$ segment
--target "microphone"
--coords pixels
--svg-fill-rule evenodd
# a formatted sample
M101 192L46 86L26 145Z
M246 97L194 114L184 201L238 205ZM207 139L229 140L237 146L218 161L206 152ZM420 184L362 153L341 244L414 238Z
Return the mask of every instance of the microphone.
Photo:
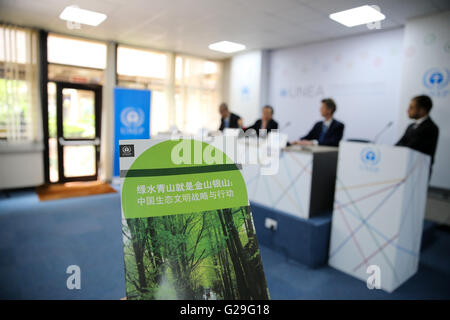
M282 128L283 130L287 128L291 125L291 122L289 121L285 123L284 126L280 127L280 132L281 130Z
M373 143L376 143L379 137L389 128L393 125L393 121L391 121L379 132L378 133L375 137L373 141Z

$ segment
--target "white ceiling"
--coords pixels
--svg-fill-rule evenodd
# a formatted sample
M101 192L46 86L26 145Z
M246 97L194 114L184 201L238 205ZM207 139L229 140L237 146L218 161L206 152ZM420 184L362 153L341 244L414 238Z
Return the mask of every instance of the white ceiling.
M402 26L407 19L450 9L450 0L376 0L370 1L344 0L0 0L0 21L24 26L37 27L51 31L104 40L112 40L122 43L150 48L167 50L220 59L230 56L208 50L209 43L225 40L246 44L248 50L257 49L270 49L308 43L373 31L364 26L348 28L329 19L328 14L366 4L378 5L387 18L381 24L383 30ZM80 30L67 29L66 22L59 19L59 15L66 6L75 4L82 8L104 13L109 17L98 27L83 26Z

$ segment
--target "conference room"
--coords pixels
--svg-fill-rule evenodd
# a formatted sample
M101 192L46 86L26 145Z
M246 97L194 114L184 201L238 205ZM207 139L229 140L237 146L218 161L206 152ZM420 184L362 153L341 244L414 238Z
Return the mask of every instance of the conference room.
M350 0L150 0L71 0L58 1L4 0L0 2L0 300L119 300L195 300L448 300L450 296L450 83L450 2L435 0L378 0L370 2ZM260 316L267 311L261 303Z

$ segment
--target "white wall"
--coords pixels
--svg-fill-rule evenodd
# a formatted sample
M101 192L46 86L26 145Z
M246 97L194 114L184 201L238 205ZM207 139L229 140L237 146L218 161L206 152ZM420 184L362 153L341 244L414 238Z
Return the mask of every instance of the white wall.
M399 102L399 94L402 54L403 28L330 41L272 51L270 66L270 102L275 109L275 117L282 127L287 121L292 123L286 130L291 140L306 134L316 121L321 120L319 110L321 98L332 97L337 103L336 119L345 122L344 138L360 138L371 139L390 121L397 121ZM380 137L379 142L393 144L397 137L396 124Z
M229 107L231 111L236 113L242 117L244 122L244 126L250 126L260 117L261 103L261 81L262 71L263 51L254 51L234 56L232 57L230 65L229 92Z
M438 126L440 131L432 179L430 183L433 186L450 189L450 170L449 165L450 155L450 64L450 11L409 21L405 27L405 55L403 63L402 83L398 126L400 135L411 121L407 118L406 109L412 97L421 94L430 95L433 101L433 108L431 112L431 116ZM433 84L429 82L431 72L436 72L442 75L440 83Z
M0 190L7 189L38 186L44 183L43 145L41 142L39 143L34 143L0 144Z

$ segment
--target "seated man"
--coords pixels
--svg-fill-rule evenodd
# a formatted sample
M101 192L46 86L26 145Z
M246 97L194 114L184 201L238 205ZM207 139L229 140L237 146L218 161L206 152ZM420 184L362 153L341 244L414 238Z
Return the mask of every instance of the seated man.
M432 106L432 102L431 98L425 95L417 96L412 99L407 110L409 118L416 120L408 126L404 134L396 144L398 146L405 146L424 153L431 156L430 171L430 177L431 175L431 168L434 162L434 158L439 134L439 129L429 115Z
M278 123L274 120L273 119L273 115L274 111L272 107L268 105L267 105L263 107L262 112L262 118L258 120L251 126L246 129L246 130L253 129L255 130L257 135L259 136L259 130L261 129L265 129L267 130L267 134L272 130L278 129Z
M342 139L344 130L344 124L334 119L333 120L333 115L336 110L336 106L335 102L331 99L322 99L321 104L320 112L324 120L317 122L307 135L303 136L299 141L295 141L290 144L305 145L315 145L334 146L338 146L341 139Z
M241 117L235 114L230 112L226 103L222 103L219 107L219 111L221 115L221 123L219 129L221 131L222 131L226 128L241 128L242 126L242 121Z

